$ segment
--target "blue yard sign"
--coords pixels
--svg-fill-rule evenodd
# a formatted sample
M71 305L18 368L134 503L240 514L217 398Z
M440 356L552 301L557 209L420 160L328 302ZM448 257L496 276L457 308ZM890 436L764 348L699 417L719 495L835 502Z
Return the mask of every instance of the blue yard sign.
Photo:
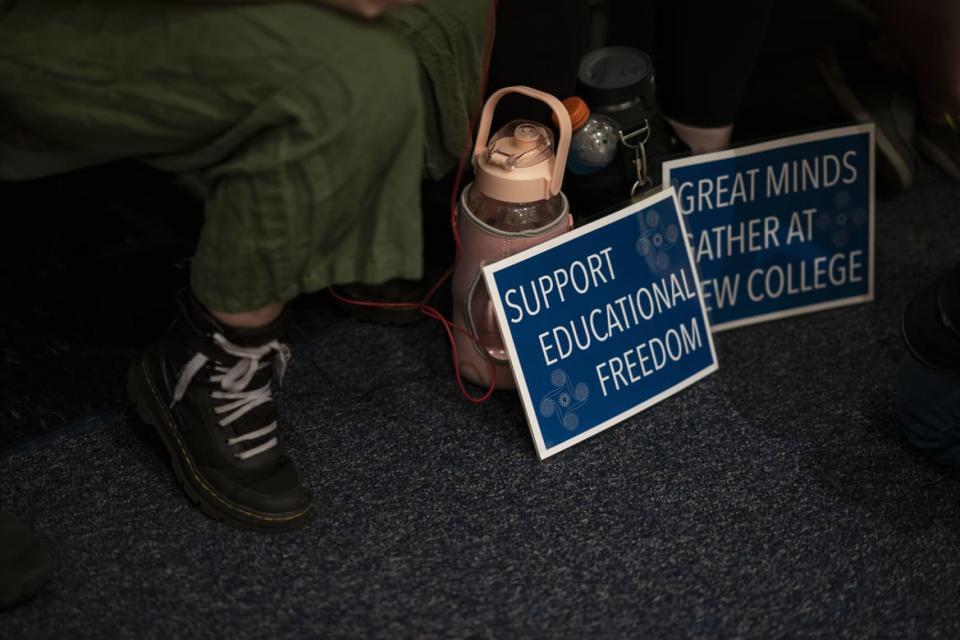
M538 246L484 268L485 277L538 454L543 459L596 434L679 391L717 369L716 355L684 229L673 191L666 191Z
M714 331L872 300L874 252L874 125L868 124L823 131L663 163L664 185L676 189Z

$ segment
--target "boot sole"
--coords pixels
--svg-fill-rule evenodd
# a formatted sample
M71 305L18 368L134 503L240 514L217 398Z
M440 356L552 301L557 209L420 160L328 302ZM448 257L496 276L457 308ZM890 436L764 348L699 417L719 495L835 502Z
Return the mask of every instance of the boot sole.
M8 574L16 575L20 579L12 586L6 585L0 591L0 611L5 611L31 600L40 592L51 576L51 563L46 552L34 551L32 555L19 558L16 565L12 568L8 568Z
M128 394L141 420L152 427L160 437L169 455L175 476L192 502L209 516L230 526L241 529L265 532L283 532L301 527L308 521L312 511L312 504L298 511L278 514L267 513L255 510L232 501L207 483L200 474L196 464L177 430L174 419L170 411L161 400L156 387L147 369L145 356L141 356L129 370L127 388Z

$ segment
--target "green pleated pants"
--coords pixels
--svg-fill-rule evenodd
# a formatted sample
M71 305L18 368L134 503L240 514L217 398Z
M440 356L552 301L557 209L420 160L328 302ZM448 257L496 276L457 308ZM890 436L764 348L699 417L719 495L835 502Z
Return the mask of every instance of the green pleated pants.
M438 177L451 168L463 150L480 87L489 0L427 0L426 4L398 9L371 23L314 4L193 4L186 2L31 0L0 0L0 180L26 179L128 157L197 179L206 195L205 222L191 272L193 290L208 307L229 312L249 311L333 284L419 277L422 269L420 182L424 176Z

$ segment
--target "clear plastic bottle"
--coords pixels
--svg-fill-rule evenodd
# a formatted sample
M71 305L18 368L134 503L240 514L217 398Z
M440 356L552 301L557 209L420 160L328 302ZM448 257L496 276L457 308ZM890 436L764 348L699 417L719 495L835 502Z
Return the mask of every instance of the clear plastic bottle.
M500 331L494 307L483 278L483 267L563 234L573 228L567 202L561 191L572 132L567 110L556 97L524 85L498 89L487 100L482 111L472 156L475 180L464 189L458 208L457 230L461 241L460 252L452 277L453 323L466 330L453 333L458 355L458 372L466 379L481 385L493 385L499 388L514 388L509 355ZM526 120L511 121L490 137L494 111L500 99L506 94L517 94L545 103L557 118L559 137L555 145L553 132L546 126Z
M573 173L579 175L587 175L598 172L611 163L616 156L619 142L619 125L612 119L605 115L591 112L588 106L581 98L574 96L564 100L563 103L570 115L573 133L566 167Z
M474 215L485 224L502 231L517 232L539 229L556 221L564 212L563 197L558 194L545 199L526 202L510 202L496 199L485 193L474 183L467 195L467 202ZM492 137L484 153L485 162L511 170L529 167L545 162L553 157L553 134L545 127L537 123L519 120L508 123Z
M506 202L494 199L484 195L476 188L471 188L467 197L468 203L477 218L486 224L499 230L510 232L518 232L538 229L553 223L564 211L562 196L558 195L545 200L523 203Z

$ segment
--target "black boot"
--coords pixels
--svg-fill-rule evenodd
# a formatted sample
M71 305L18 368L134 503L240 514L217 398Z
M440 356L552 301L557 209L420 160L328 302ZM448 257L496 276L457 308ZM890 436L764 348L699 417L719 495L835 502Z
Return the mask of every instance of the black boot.
M46 548L36 539L29 527L12 513L0 508L0 610L6 609L33 597L49 579L51 570Z
M270 390L274 376L280 379L290 356L288 347L280 342L279 320L264 328L242 329L223 326L205 310L192 294L184 293L179 317L160 341L149 347L130 370L127 389L140 417L156 429L170 454L173 470L191 499L212 517L239 528L272 531L288 530L304 523L312 509L312 494L304 487L293 461L282 452L278 438L276 405Z

